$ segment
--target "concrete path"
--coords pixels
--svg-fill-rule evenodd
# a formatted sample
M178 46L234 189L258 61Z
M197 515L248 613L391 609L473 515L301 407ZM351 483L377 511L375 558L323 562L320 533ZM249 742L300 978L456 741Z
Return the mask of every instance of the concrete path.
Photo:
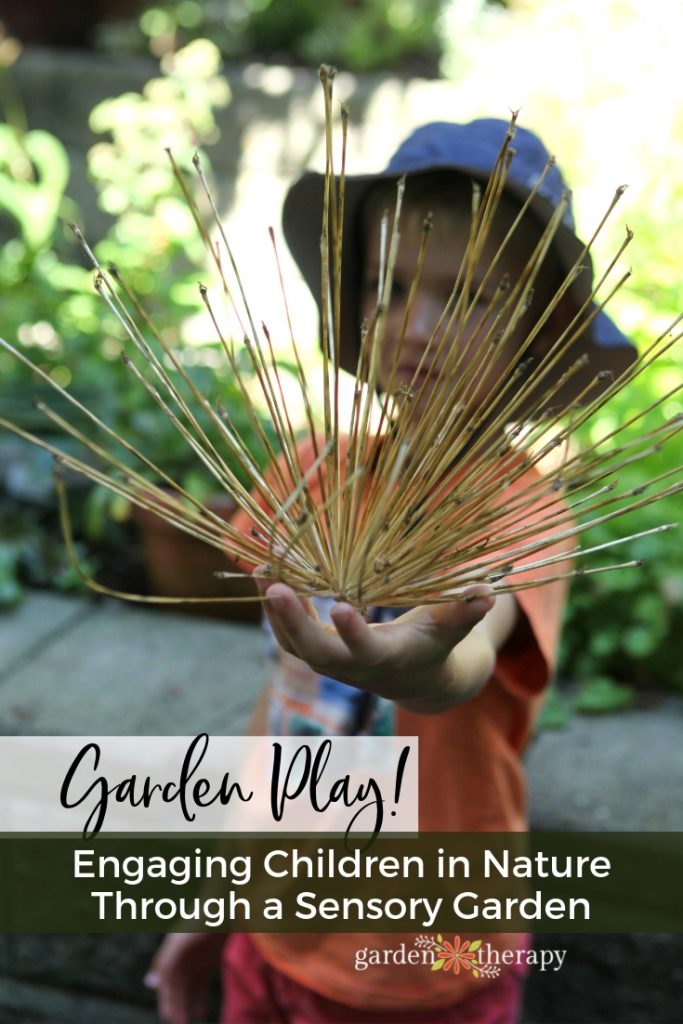
M243 732L268 670L260 628L201 619L109 601L67 598L45 593L31 593L20 607L0 615L0 734L125 734L156 735L209 733L229 735ZM594 718L577 716L562 730L543 733L532 742L527 760L533 826L540 830L683 830L683 699L670 697L647 709ZM0 936L0 1022L23 1021L105 1024L142 1024L156 1020L151 999L140 981L156 940L155 936ZM673 1021L682 981L683 945L680 938L621 936L611 938L557 935L537 938L537 944L569 948L562 991L574 994L557 1007L558 980L532 975L525 1018L528 1023L558 1021ZM618 988L626 1002L618 1012L612 997ZM647 979L664 970L661 986L650 985ZM639 962L637 978L628 963Z
M600 715L574 715L563 729L544 731L531 742L526 759L532 827L553 831L683 831L683 697L670 696L660 698L650 707Z
M37 591L16 609L0 616L0 734L57 734L194 735L201 730L216 734L239 734L245 727L250 709L260 692L267 670L259 628L188 617L107 600L71 599Z

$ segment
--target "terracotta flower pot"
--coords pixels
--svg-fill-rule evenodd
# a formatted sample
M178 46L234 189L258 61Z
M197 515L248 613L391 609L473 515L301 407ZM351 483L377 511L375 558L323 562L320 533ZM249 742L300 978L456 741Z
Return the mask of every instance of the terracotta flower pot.
M242 596L257 593L252 581L246 574L243 580L216 579L215 571L239 571L233 562L216 548L183 532L148 510L134 506L133 517L141 537L150 593L162 596L185 597L207 597ZM245 622L259 622L261 615L260 602L235 602L222 604L185 604L165 606L184 613ZM227 522L234 513L237 506L227 497L217 497L204 502L209 509Z

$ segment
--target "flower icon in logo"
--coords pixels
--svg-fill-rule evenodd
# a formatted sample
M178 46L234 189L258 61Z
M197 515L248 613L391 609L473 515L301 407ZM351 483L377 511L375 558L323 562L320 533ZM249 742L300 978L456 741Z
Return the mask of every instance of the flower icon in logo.
M432 971L442 970L447 971L452 970L455 975L459 974L462 969L472 972L475 979L480 976L479 965L476 955L477 951L481 945L482 939L461 941L459 936L454 936L452 943L445 939L439 934L432 947L435 959L432 965Z

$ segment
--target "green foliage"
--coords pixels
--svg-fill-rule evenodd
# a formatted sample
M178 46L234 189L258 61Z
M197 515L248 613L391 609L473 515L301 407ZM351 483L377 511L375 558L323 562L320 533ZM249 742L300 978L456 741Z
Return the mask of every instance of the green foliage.
M560 673L590 683L598 678L633 683L645 689L674 688L683 690L683 676L679 640L683 630L683 548L679 529L630 541L611 551L602 564L643 559L642 567L580 577L574 582L563 637ZM586 444L634 415L669 390L679 374L672 360L649 373L645 381L627 390L601 414L597 423L581 439ZM668 523L676 523L680 517L680 494L595 527L583 537L584 548ZM639 465L626 466L618 472L619 492L644 485L659 475L676 469L680 464L680 444L676 438ZM639 430L656 427L667 416L679 415L679 404L673 399L638 423ZM668 485L675 477L651 485L652 492ZM597 702L601 692L607 697L605 689L594 693ZM592 556L591 565L600 564L597 556Z
M212 111L230 100L226 82L218 73L221 58L209 41L197 42L164 61L165 74L148 82L142 94L129 94L100 103L92 113L91 128L110 137L92 148L87 163L103 208L117 217L115 225L95 249L101 262L114 261L137 293L146 300L152 314L164 311L168 342L178 343L184 318L202 309L196 285L205 268L204 252L163 152L165 145L173 148L180 165L187 168L197 145L215 142L218 134ZM46 132L21 132L8 125L0 125L0 205L9 224L8 238L0 248L0 288L12 291L13 302L3 308L3 333L10 339L17 338L62 387L76 377L78 389L93 389L105 398L105 408L121 395L124 413L130 413L131 381L119 358L124 336L116 320L92 288L92 272L83 266L77 242L63 224L64 217L79 218L64 196L69 174L68 156L61 143ZM0 355L0 367L9 401L23 385L35 389L35 379L9 356Z
M22 589L17 579L21 553L21 546L4 542L0 548L0 607L9 607L18 603L22 595Z
M183 170L192 172L191 159L198 146L215 143L219 135L213 111L229 102L230 95L226 80L220 75L220 56L215 46L207 40L198 40L161 61L164 74L147 82L142 93L129 93L100 102L90 114L91 130L109 136L88 152L88 171L96 186L101 207L117 219L113 227L95 249L100 260L114 262L154 316L160 309L167 312L168 341L177 341L184 318L202 309L196 282L205 272L204 248L164 152L168 147Z
M637 702L637 692L634 685L619 683L608 677L596 676L578 685L561 686L556 683L550 687L535 726L537 732L565 728L576 713L596 715L627 710L635 706Z
M47 132L20 133L7 123L0 126L0 206L5 224L0 252L0 290L12 296L12 302L3 306L3 332L10 338L18 337L25 346L35 349L42 367L68 383L70 376L63 362L65 337L74 340L79 326L73 315L79 304L72 301L87 286L88 276L82 268L72 263L76 244L69 245L59 219L67 210L64 193L69 175L68 157L62 144ZM8 356L0 355L0 373L8 386L4 389L6 399L13 394L18 381L26 379L26 372ZM84 305L91 307L95 303L86 301Z
M208 40L199 40L162 61L162 75L148 82L141 94L127 94L101 103L92 111L91 128L108 137L91 149L87 162L103 208L118 218L106 237L94 248L101 263L115 262L201 393L215 405L220 400L259 464L266 458L223 355L218 360L214 336L184 339L187 318L204 311L197 285L206 275L206 256L163 149L171 146L179 166L188 170L197 145L213 143L219 138L213 111L229 101L229 89L220 71L220 53ZM119 357L129 345L122 327L92 287L92 271L82 265L81 250L62 218L79 219L65 196L70 164L62 143L46 132L26 132L0 124L0 211L4 216L4 241L0 247L0 290L11 292L14 300L3 307L2 332L9 341L17 341L44 372L145 453L148 458L198 498L217 488L213 478ZM0 560L0 603L11 603L18 597L17 578L63 586L75 583L62 563L64 555L51 499L49 457L26 479L11 470L18 462L3 438L3 459L11 469L0 479L0 514L3 518L3 545ZM3 382L0 415L53 441L55 429L30 401L37 396L73 421L69 403L18 361L2 351L0 365ZM121 502L97 487L74 503L75 536L106 544L118 534L106 517L123 518ZM242 469L220 445L238 476ZM85 416L78 426L93 432Z
M291 54L298 62L315 65L322 59L349 70L365 71L399 67L402 61L419 58L436 64L439 52L436 24L442 5L442 0L367 0L352 4L321 4L311 0L297 0L293 3L284 4L272 1L255 7L250 17L247 32L251 48L266 55L281 53Z
M588 683L603 679L632 684L642 689L674 689L683 692L683 667L680 654L680 638L683 633L683 546L680 528L629 542L612 551L617 561L644 560L641 568L579 578L573 583L559 666L562 674ZM619 322L630 326L631 332L641 351L683 311L683 286L678 269L680 244L670 225L675 212L683 210L683 192L677 178L662 179L659 166L642 165L642 177L652 181L652 202L628 218L635 235L633 247L637 261L634 277L614 305ZM583 432L580 442L587 444L651 406L681 384L680 342L671 355L646 373L605 408L590 429ZM583 545L597 544L663 524L680 522L680 494L595 528L584 536ZM680 480L680 439L680 434L645 461L619 470L619 491L643 485L662 473L673 474L651 490ZM642 433L683 414L680 391L632 427L631 434ZM594 701L609 703L608 693L596 688ZM677 125L683 140L683 117Z
M586 713L591 714L622 710L632 707L635 702L635 692L632 686L615 683L612 679L605 677L596 677L580 685L574 703L576 710Z
M140 20L141 28L150 38L153 51L158 52L200 36L210 37L219 47L224 57L231 59L256 59L314 66L324 61L355 72L408 68L433 74L437 73L440 48L438 24L446 0L355 0L346 3L326 4L313 0L228 0L222 5L202 4L195 0L161 0L145 10Z
M56 226L69 173L68 157L61 143L46 131L30 131L20 135L9 124L0 124L0 151L2 155L3 187L0 193L0 208L17 222L20 234L29 250L35 252L44 248L51 240Z
M83 590L83 584L69 563L53 510L35 505L27 505L5 497L0 500L0 535L2 539L0 546L0 609L16 605L21 599L25 583L35 586L52 588L64 592ZM94 573L99 565L98 558L89 555L83 543L77 543L77 549L81 563L87 572Z

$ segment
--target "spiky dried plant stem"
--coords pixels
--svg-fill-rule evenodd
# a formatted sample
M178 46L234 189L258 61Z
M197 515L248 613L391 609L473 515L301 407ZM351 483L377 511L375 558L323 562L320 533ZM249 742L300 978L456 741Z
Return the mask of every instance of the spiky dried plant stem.
M326 175L321 227L322 429L317 426L313 393L292 323L274 235L270 232L280 284L294 372L313 460L305 465L295 418L288 404L273 333L254 313L199 157L193 163L212 218L208 226L182 170L169 151L172 168L218 276L221 310L203 284L199 292L269 468L263 473L223 407L204 397L115 266L103 267L77 228L75 234L95 270L95 288L120 324L131 350L122 356L132 377L175 427L222 490L229 492L254 525L242 534L189 495L161 469L6 341L0 343L88 420L103 440L100 444L42 402L41 412L85 449L80 459L0 418L0 425L52 453L61 466L75 471L230 556L294 587L301 594L341 598L363 609L369 605L404 606L461 599L469 583L486 582L497 592L510 592L577 575L635 568L637 561L587 567L567 564L637 538L672 528L672 523L583 549L577 541L587 529L682 491L681 467L653 476L639 487L618 491L618 472L674 440L683 426L680 415L645 433L628 434L645 416L680 393L679 385L578 453L570 445L573 436L610 400L680 341L680 317L657 338L626 373L613 381L598 373L570 402L562 397L572 378L585 380L585 357L571 358L578 339L629 274L610 284L632 236L630 232L572 320L540 359L532 356L535 341L574 282L596 238L624 192L620 187L583 251L492 387L486 383L488 370L524 318L539 272L565 211L568 196L556 208L516 281L500 276L499 264L552 166L552 160L515 217L486 267L482 262L506 182L517 115L513 116L487 187L473 186L471 225L466 250L449 299L409 385L396 384L401 355L428 248L432 221L427 218L384 393L377 408L380 361L397 254L405 183L399 180L393 215L382 218L381 263L376 307L363 328L348 428L343 427L340 401L343 225L348 112L342 107L341 170L336 176L333 124L333 68L320 68L325 111ZM263 426L224 317L238 324L250 377L257 381L276 441ZM261 598L157 598L111 591L89 579L94 590L144 602L241 601ZM64 533L71 559L77 566L64 483L58 470L57 485ZM561 463L548 469L543 461L558 449ZM246 487L231 466L231 458L251 483ZM215 431L211 437L202 425L201 413ZM165 487L150 483L144 473L152 473ZM132 457L143 471L131 468L124 456ZM421 412L428 393L430 415Z

